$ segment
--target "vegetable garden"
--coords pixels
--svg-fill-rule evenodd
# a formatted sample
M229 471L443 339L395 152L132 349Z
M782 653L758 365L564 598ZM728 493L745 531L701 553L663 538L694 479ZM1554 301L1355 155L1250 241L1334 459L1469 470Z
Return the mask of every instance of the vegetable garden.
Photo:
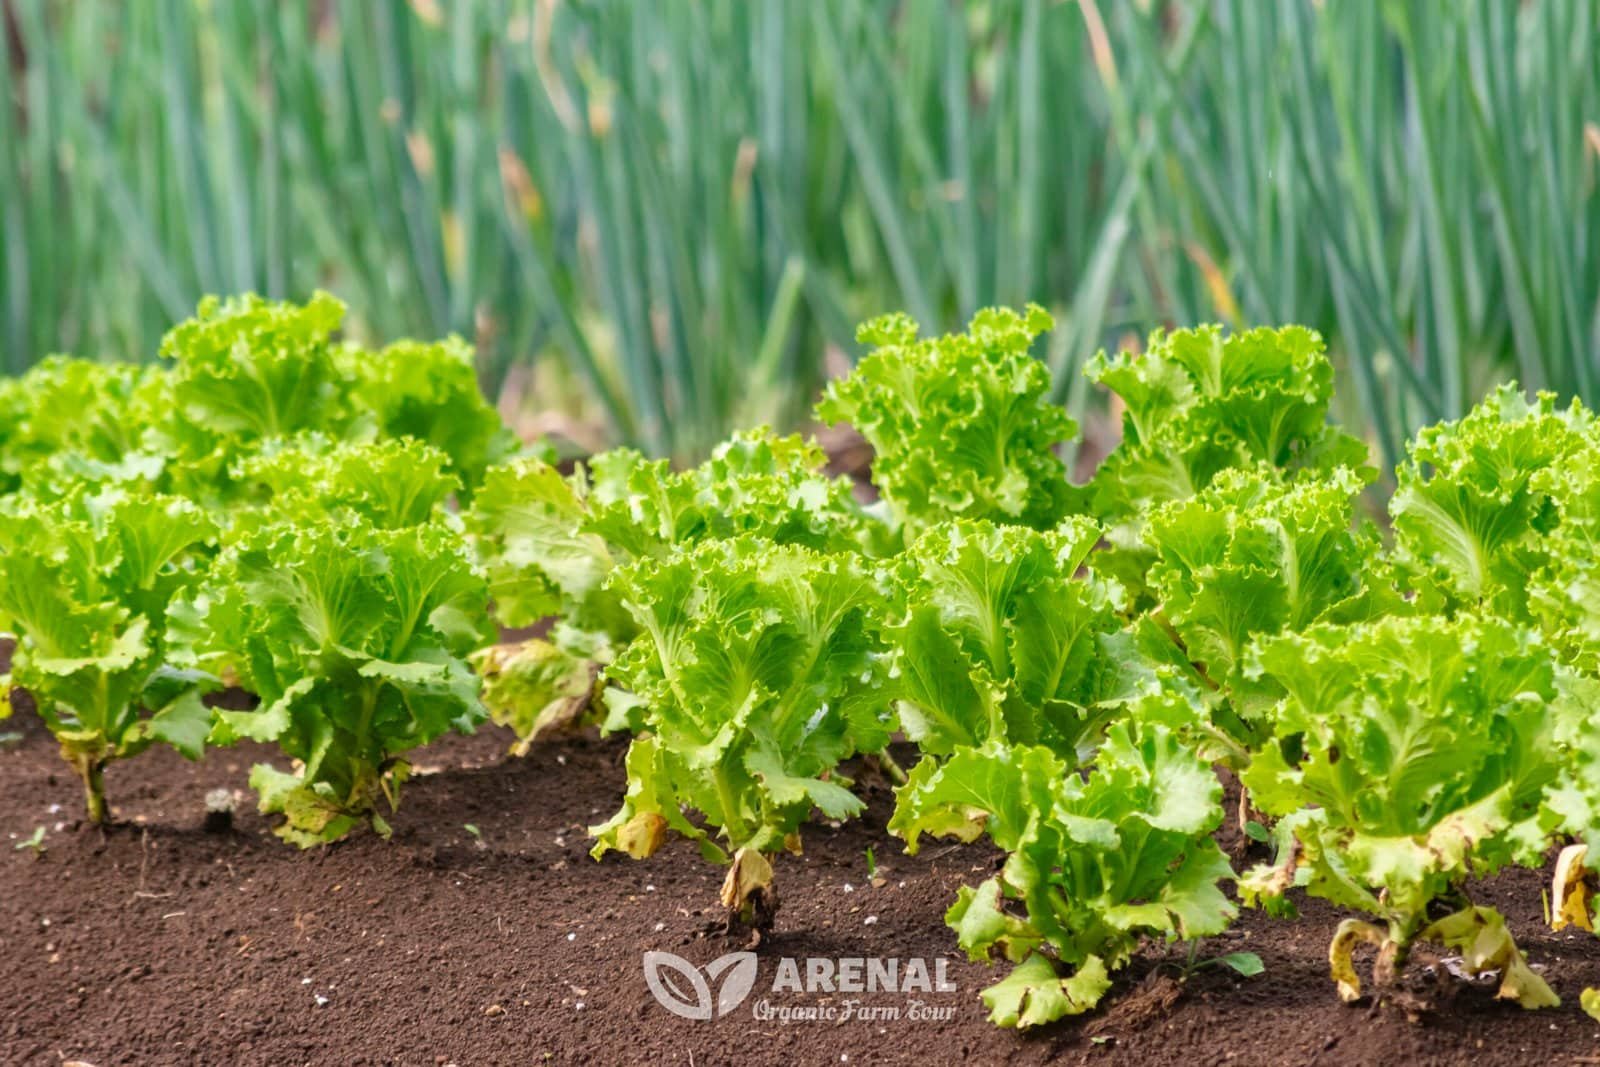
M1234 1050L1248 1062L1372 1062L1401 1050L1511 1063L1592 1046L1600 1005L1587 848L1600 819L1600 424L1585 406L1502 386L1460 419L1423 429L1391 471L1328 418L1334 376L1317 333L1300 327L1158 331L1141 354L1099 355L1085 370L1121 411L1122 439L1081 485L1060 457L1078 432L1037 349L1054 323L1041 308L982 310L963 333L928 338L903 314L861 326L867 356L823 393L816 420L849 425L872 447L871 485L835 473L815 440L747 428L686 468L621 447L568 466L514 436L480 394L469 347L457 340L370 348L338 339L343 306L324 294L304 304L207 299L147 366L52 358L0 387L0 628L14 635L0 807L14 826L50 805L70 808L13 851L5 945L28 979L26 1010L0 1034L9 1061L228 1056L216 1033L269 1061L341 1057L335 1012L374 1061L711 1057L732 1059L1111 1056L1158 1063ZM638 951L673 946L700 957L746 945L759 956L943 956L958 960L957 1022L811 1031L738 1017L684 1024L643 998ZM391 1031L375 983L418 1016ZM127 1023L144 1002L166 1013L161 1025ZM208 976L180 1009L185 968ZM1270 1022L1295 1034L1216 1032Z

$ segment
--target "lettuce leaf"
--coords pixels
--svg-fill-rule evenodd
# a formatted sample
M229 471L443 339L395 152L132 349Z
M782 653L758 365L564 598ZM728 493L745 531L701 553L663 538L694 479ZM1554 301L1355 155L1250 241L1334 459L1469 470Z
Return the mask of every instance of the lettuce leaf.
M1330 472L1340 467L1361 468L1369 455L1364 444L1326 423L1333 388L1332 371L1320 334L1302 327L1260 328L1227 335L1217 325L1153 334L1144 353L1098 354L1085 371L1091 379L1114 392L1123 404L1123 437L1092 481L1097 511L1110 520L1131 517L1150 505L1192 497L1224 469L1266 467L1289 474L1304 470Z
M511 750L514 755L526 755L533 741L546 732L553 732L583 721L594 704L599 684L600 666L596 660L573 654L560 644L537 637L480 648L468 658L484 684L481 696L492 720L513 730L518 739Z
M1256 724L1262 703L1276 699L1282 692L1247 668L1252 643L1259 637L1300 630L1322 620L1351 621L1406 609L1384 569L1373 565L1380 554L1380 539L1370 523L1356 525L1355 503L1367 482L1363 474L1345 468L1284 483L1269 470L1224 469L1193 498L1166 503L1150 512L1143 536L1155 558L1146 578L1153 593L1153 613L1178 641L1182 655L1204 674L1212 721L1234 744L1231 762L1242 763L1242 754L1262 739Z
M553 654L605 664L639 634L639 624L607 581L619 565L668 559L701 544L749 537L763 544L858 556L886 551L890 536L883 523L867 514L853 499L849 481L823 474L826 457L813 442L759 430L736 435L699 466L679 472L626 448L603 453L567 478L541 459L525 458L490 470L465 519L489 578L497 619L507 627L526 627L559 613L564 623L553 632L554 649L528 651L548 665ZM519 749L532 740L557 693L546 686L496 688L494 716L519 732ZM634 728L637 716L623 715L608 721L608 727ZM582 672L577 663L568 663L570 679Z
M1553 394L1541 394L1531 402L1513 384L1497 389L1462 420L1425 428L1409 446L1409 459L1396 470L1397 488L1390 504L1397 562L1406 569L1422 603L1431 609L1449 612L1463 609L1490 611L1518 621L1530 621L1529 589L1532 576L1566 548L1548 539L1561 523L1565 500L1579 507L1585 460L1600 444L1592 416L1579 404L1558 410Z
M1600 677L1600 431L1591 423L1585 429L1589 447L1572 451L1536 474L1531 487L1546 496L1557 512L1556 528L1536 543L1545 558L1528 576L1526 609L1537 626L1549 637L1564 661L1589 678ZM1536 550L1528 550L1523 558L1537 558Z
M516 439L484 396L479 385L472 348L456 336L440 342L399 341L374 351L348 344L335 350L335 364L351 382L350 403L357 417L371 421L379 438L405 438L428 444L447 457L447 466L469 495L481 484L487 468L510 457L519 448Z
M1056 448L1076 437L1077 424L1051 399L1048 370L1028 352L1036 336L1054 326L1049 314L1032 304L1022 313L996 307L978 312L966 333L918 340L916 323L901 313L864 323L856 337L875 348L846 379L831 383L816 410L819 420L850 423L874 447L873 480L901 524L914 528L956 517L1047 528L1084 508Z
M234 510L236 528L275 520L315 524L334 514L355 513L384 530L423 525L435 520L453 521L445 506L461 484L448 470L448 456L417 439L393 438L371 443L334 442L318 434L302 434L292 439L269 442L261 450L240 460L230 474L243 499Z
M269 440L314 431L341 437L353 421L346 381L336 365L330 336L341 325L345 306L330 295L318 292L305 305L268 301L250 294L222 301L210 296L201 301L195 317L173 328L161 342L160 353L169 363L172 412L163 429L164 450L175 456L179 467L177 489L194 499L228 500L228 472L239 459Z
M1047 747L1073 765L1099 742L1098 730L1122 696L1120 621L1111 593L1100 583L1076 576L1099 536L1096 524L1078 517L1049 532L968 519L932 525L888 566L900 617L883 628L893 654L894 690L904 731L926 754L943 755L993 739Z
M164 458L156 453L149 429L165 406L165 380L153 367L52 356L39 362L17 380L6 380L0 388L0 410L7 422L0 438L0 489L11 491L22 489L39 498L61 498L79 484L136 481L155 483L165 468Z
M1366 444L1327 424L1333 374L1320 335L1303 327L1259 328L1228 335L1217 325L1197 328L1152 334L1144 353L1099 354L1085 369L1089 378L1113 392L1122 409L1122 439L1098 468L1090 484L1094 513L1107 525L1108 550L1099 553L1095 566L1101 574L1119 579L1137 605L1146 605L1151 595L1145 580L1154 557L1144 535L1147 513L1163 505L1192 498L1224 471L1238 468L1281 480L1349 468L1369 482Z

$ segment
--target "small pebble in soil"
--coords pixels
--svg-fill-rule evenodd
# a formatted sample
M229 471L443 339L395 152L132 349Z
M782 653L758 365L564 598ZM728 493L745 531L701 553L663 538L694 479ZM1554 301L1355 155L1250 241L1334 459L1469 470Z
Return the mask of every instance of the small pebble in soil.
M315 994L313 999L316 1007L324 1007L330 1002L329 998L320 994Z
M565 938L570 942L575 941L576 937L576 933L568 933Z
M231 832L233 825L233 812L231 808L223 809L210 808L208 800L208 806L204 814L202 825L202 831L209 834L225 834Z
M864 918L863 923L865 925L875 925L878 920L876 915L869 915Z

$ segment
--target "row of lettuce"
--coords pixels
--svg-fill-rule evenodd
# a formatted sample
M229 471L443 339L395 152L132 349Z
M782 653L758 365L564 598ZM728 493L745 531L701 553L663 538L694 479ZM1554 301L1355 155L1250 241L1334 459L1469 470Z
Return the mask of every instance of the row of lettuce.
M28 691L84 785L89 818L104 821L103 768L160 741L196 759L205 746L245 738L274 743L301 767L297 774L259 765L250 776L265 809L285 815L282 835L303 845L336 838L365 820L385 831L379 801L393 805L407 770L403 754L453 728L469 729L484 717L467 654L493 641L485 583L468 550L455 504L469 500L491 464L511 457L515 442L479 392L470 349L459 343L399 343L375 352L332 341L345 309L321 294L305 305L209 300L165 338L157 365L113 364L54 358L0 387L0 469L5 507L0 529L0 629L17 635L11 681ZM207 695L235 685L260 698L253 711L213 710Z
M757 922L776 906L770 855L798 848L808 819L848 819L864 807L839 766L863 754L900 780L890 829L914 851L923 835L990 840L1007 856L997 875L962 890L946 917L967 953L1016 965L983 995L997 1024L1026 1027L1093 1008L1143 938L1198 939L1226 929L1241 902L1287 914L1292 887L1367 916L1344 921L1329 952L1341 996L1361 996L1353 949L1375 943L1377 984L1393 982L1419 940L1457 952L1467 973L1499 972L1501 995L1533 1008L1558 1002L1495 913L1465 896L1469 879L1513 864L1537 867L1552 844L1587 840L1600 814L1600 429L1589 412L1502 388L1461 421L1424 431L1397 472L1387 536L1362 509L1374 479L1365 445L1326 422L1333 377L1316 334L1296 327L1226 335L1211 327L1154 336L1143 355L1096 359L1088 374L1119 399L1124 438L1087 485L1073 485L1058 455L1076 433L1029 348L1050 322L1042 310L981 312L965 334L923 340L903 315L862 327L872 353L822 398L820 419L851 424L872 444L878 501L864 505L813 442L759 431L738 435L690 470L618 449L563 475L546 457L519 450L477 392L468 351L454 343L365 350L332 341L342 308L322 296L302 308L247 299L208 305L169 336L153 369L54 360L3 388L0 626L19 635L14 669L85 782L92 817L104 817L100 769L158 740L190 754L241 738L276 743L295 769L258 766L250 779L292 842L332 841L365 822L386 833L412 748L493 715L528 744L576 720L631 734L625 799L594 847L646 858L676 833L727 869L723 902ZM1562 853L1551 918L1590 927L1582 843ZM1213 835L1228 816L1274 842L1277 861L1236 872ZM205 696L232 685L260 698L252 710L214 710ZM495 645L494 632L554 619L544 637ZM1225 814L1217 764L1244 783L1238 813ZM906 774L886 752L897 735L920 752Z

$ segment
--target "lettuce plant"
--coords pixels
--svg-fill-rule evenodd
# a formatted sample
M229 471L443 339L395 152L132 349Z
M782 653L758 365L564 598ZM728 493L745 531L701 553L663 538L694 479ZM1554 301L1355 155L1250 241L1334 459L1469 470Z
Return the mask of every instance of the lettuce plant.
M485 590L450 505L511 451L513 440L478 390L470 351L456 339L433 345L405 342L372 352L334 341L344 305L320 292L302 305L246 297L202 300L195 317L168 332L155 368L54 358L0 392L7 425L0 437L0 490L12 494L13 529L2 535L6 584L0 615L21 637L15 675L33 694L85 782L92 818L104 818L100 781L104 763L165 739L196 755L213 719L197 695L207 677L166 668L169 653L257 691L263 708L219 719L214 737L276 740L304 769L294 777L259 768L253 777L269 809L286 814L284 834L303 843L337 837L365 818L384 828L375 797L386 792L392 806L405 771L400 754L453 725L468 727L483 715L463 655L486 641Z
M1540 542L1545 558L1528 578L1526 607L1534 622L1550 639L1565 661L1590 678L1600 677L1600 427L1587 427L1588 447L1574 450L1534 476L1533 488L1546 496L1558 513L1557 527Z
M249 777L264 811L283 815L278 835L303 847L339 839L364 822L386 837L390 829L379 800L393 813L409 769L406 754L451 729L470 732L484 715L465 655L487 639L486 584L472 566L461 534L442 522L384 530L354 511L313 523L286 521L243 533L221 554L205 584L190 598L173 606L173 623L193 661L233 680L261 698L256 710L218 712L213 740L222 744L240 738L273 743L299 766L294 774L260 763Z
M151 450L150 429L164 405L164 379L152 367L52 356L35 365L25 375L0 385L0 413L7 423L0 435L0 487L10 492L21 488L39 497L61 496L77 484L156 480L165 466L162 457Z
M1104 462L1092 482L1097 511L1113 520L1134 516L1152 505L1192 497L1224 469L1265 467L1286 473L1362 467L1368 457L1365 445L1327 423L1334 379L1320 334L1302 327L1260 328L1227 335L1217 325L1153 334L1144 353L1099 354L1086 370L1090 379L1115 393L1123 405L1123 440Z
M1324 624L1262 641L1257 666L1287 693L1266 715L1275 742L1262 747L1242 777L1260 808L1282 819L1279 863L1254 869L1240 883L1246 900L1280 907L1291 885L1376 919L1345 919L1330 946L1331 970L1342 998L1353 1001L1362 994L1351 952L1362 941L1379 947L1374 973L1381 992L1393 984L1414 944L1430 941L1461 952L1466 971L1500 970L1500 996L1532 1008L1558 1002L1546 983L1527 966L1497 911L1470 903L1465 884L1511 863L1539 867L1548 836L1541 809L1563 766L1555 739L1565 714L1550 652L1530 633L1501 620L1463 615L1452 621L1432 616L1395 617L1349 626Z
M915 528L945 519L963 518L1047 528L1083 508L1056 448L1077 436L1077 424L1051 400L1049 371L1028 351L1035 338L1054 324L1044 309L1030 305L1023 314L999 307L978 312L966 333L919 340L917 324L901 313L868 321L858 331L858 341L875 347L847 378L831 383L816 412L826 422L849 422L874 448L872 478L899 523Z
M1085 370L1089 378L1115 393L1122 409L1122 439L1102 463L1090 483L1094 512L1107 526L1107 549L1098 554L1095 569L1122 582L1136 607L1149 605L1146 575L1155 558L1146 540L1145 522L1151 510L1196 496L1224 470L1240 469L1283 480L1346 468L1364 472L1366 445L1328 424L1327 414L1333 391L1332 372L1319 334L1297 326L1225 334L1219 326L1204 326L1170 333L1156 331L1143 354L1098 355Z
M215 526L197 506L173 497L118 488L92 492L82 487L53 502L12 499L0 535L0 628L18 635L11 677L0 680L0 688L25 687L83 785L88 820L101 824L108 818L102 775L109 761L132 757L156 741L169 744L191 759L199 758L212 716L201 700L205 679L170 668L165 655L165 613L169 599L195 584L198 560L216 535Z
M332 339L344 319L345 306L327 293L317 293L305 304L267 301L252 295L221 301L207 297L193 318L175 327L163 341L160 354L168 360L172 414L160 423L159 447L177 459L177 476L191 494L207 494L230 503L233 470L259 450L306 433L329 440L368 443L389 439L419 441L444 454L448 471L468 494L477 487L488 467L509 457L516 449L515 439L479 390L471 348L456 338L436 343L402 341L374 351Z
M447 457L448 469L469 493L477 489L489 467L508 458L518 447L514 436L485 398L478 381L472 348L457 337L438 342L399 341L374 351L350 345L335 350L334 363L349 381L348 397L356 418L372 424L363 431L376 434L379 440L397 438L414 440L432 446Z
M1391 501L1396 557L1425 606L1446 612L1464 609L1488 611L1531 622L1530 584L1536 572L1567 552L1552 539L1567 508L1576 508L1575 521L1583 516L1583 471L1600 440L1592 415L1578 403L1559 410L1552 394L1542 394L1531 402L1512 384L1497 389L1462 420L1426 428L1409 447L1409 459L1396 470L1397 488Z
M956 520L931 526L887 566L897 595L897 618L883 626L894 662L894 691L904 732L925 753L939 757L992 740L1047 747L1073 766L1091 754L1125 684L1120 662L1129 653L1118 646L1121 624L1111 591L1102 584L1076 575L1098 539L1096 524L1080 517L1048 532L978 520Z
M642 633L608 668L609 698L632 706L640 729L627 756L628 786L623 806L608 822L594 828L596 857L616 848L640 859L656 851L669 828L697 842L705 858L732 863L723 891L723 903L749 920L764 921L775 905L767 853L800 847L798 831L814 807L836 820L858 813L864 805L838 777L838 764L855 753L880 751L891 731L882 649L873 625L883 612L885 594L857 557L744 538L706 542L663 559L641 558L616 570L609 581ZM688 820L690 809L703 815L703 827Z
M194 498L230 502L230 468L265 442L309 431L340 436L351 421L347 384L336 363L330 337L342 321L345 306L324 292L302 305L268 301L252 295L221 301L210 296L201 302L195 317L173 328L162 341L160 353L168 361L172 414L161 429L163 451L177 458L177 489Z
M635 634L635 625L604 582L618 562L602 537L585 529L589 511L588 485L581 470L569 480L543 459L528 457L490 469L465 519L477 557L486 571L494 615L503 627L528 628L551 616L560 616L548 637L531 637L478 649L471 658L484 683L482 696L492 719L516 733L515 754L524 754L539 735L585 717L591 708L599 669Z
M1087 778L1049 748L993 742L956 752L925 780L920 764L901 793L892 828L915 854L921 833L946 834L981 816L987 835L1008 854L1001 872L974 887L965 885L945 918L973 960L1001 958L1016 964L1007 976L981 993L993 1023L1022 1029L1093 1009L1110 987L1110 972L1125 964L1144 938L1193 939L1221 932L1237 910L1219 886L1234 874L1210 833L1221 823L1221 785L1210 767L1163 726L1123 720L1110 725Z
M884 627L894 655L892 677L904 730L926 753L897 792L890 830L904 838L913 854L923 833L969 840L983 833L1008 854L1003 873L974 888L965 886L946 918L973 959L1002 956L1019 966L982 995L996 1024L1027 1027L1092 1009L1110 986L1109 972L1123 964L1145 936L1197 937L1220 931L1234 914L1217 883L1233 873L1208 833L1220 823L1220 785L1211 770L1164 725L1135 723L1128 710L1157 691L1157 672L1123 628L1113 588L1079 572L1100 534L1096 524L1079 518L1048 532L962 519L929 527L892 566L904 620Z
M1558 678L1565 700L1579 712L1567 721L1559 739L1565 758L1563 781L1549 802L1566 832L1582 839L1565 850L1554 876L1552 914L1558 923L1563 921L1563 902L1574 899L1569 891L1577 882L1592 887L1595 882L1588 857L1589 847L1600 841L1600 731L1593 727L1600 719L1600 431L1586 421L1585 428L1592 447L1570 452L1542 470L1533 479L1534 490L1544 493L1559 516L1555 528L1538 543L1546 557L1528 578L1526 609L1565 665ZM1578 901L1565 918L1586 929L1592 929L1586 901Z
M1404 608L1380 564L1380 541L1371 523L1356 524L1355 502L1367 482L1364 475L1346 468L1284 482L1268 470L1225 469L1193 497L1164 504L1149 512L1143 537L1155 559L1146 576L1153 598L1151 617L1174 641L1201 676L1192 687L1207 710L1207 749L1239 767L1263 737L1259 706L1282 695L1270 679L1247 669L1250 649L1258 637L1298 631L1320 620L1351 621Z
M1584 838L1563 853L1554 879L1552 916L1557 923L1589 924L1582 888L1589 881L1585 853L1600 831L1600 736L1590 725L1600 713L1600 493L1600 426L1579 401L1560 408L1552 394L1542 393L1530 400L1513 384L1494 391L1461 420L1425 429L1411 446L1409 461L1397 471L1398 487L1392 502L1397 560L1423 604L1444 612L1488 612L1537 627L1566 668L1556 674L1564 704L1587 711L1561 721L1557 739L1564 763L1561 783L1547 802L1565 831Z
M636 561L659 560L703 542L749 537L771 544L855 555L884 552L890 534L854 502L849 481L824 475L825 456L813 442L754 430L725 441L702 465L679 472L626 448L604 453L566 478L541 459L524 459L490 470L466 520L487 572L498 620L507 627L526 627L554 614L562 617L548 640L536 638L482 652L478 660L487 680L485 696L497 720L517 730L521 750L538 734L584 710L597 665L604 666L640 632L636 620L605 581L617 567ZM635 729L637 722L612 716L607 728Z

